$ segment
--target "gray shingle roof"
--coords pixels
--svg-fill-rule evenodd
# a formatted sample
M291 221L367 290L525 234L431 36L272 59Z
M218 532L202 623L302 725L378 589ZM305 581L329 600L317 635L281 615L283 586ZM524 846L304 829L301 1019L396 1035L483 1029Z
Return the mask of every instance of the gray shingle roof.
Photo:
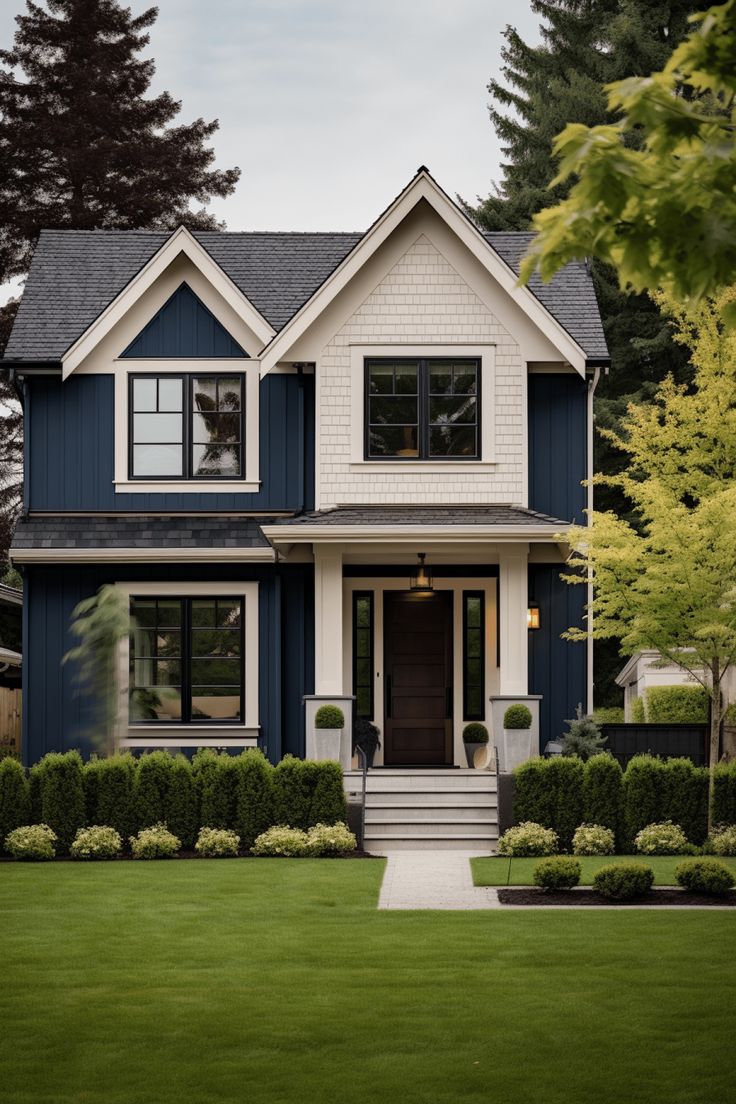
M52 231L42 231L37 245L22 300L5 353L5 358L59 359L73 343L167 240L169 233L149 231ZM309 298L361 239L360 233L208 232L196 232L195 237L277 332ZM536 278L529 284L534 293L581 346L589 358L607 358L607 350L592 281L585 263L570 263L546 286ZM532 235L524 233L485 233L484 238L515 271Z
M12 542L12 551L30 548L66 549L96 549L108 547L126 549L150 549L199 547L226 548L270 548L259 526L273 520L264 518L193 516L72 516L29 515L18 522Z
M467 526L475 525L492 526L537 526L543 524L566 527L569 523L542 513L524 508L504 505L454 506L411 506L345 506L323 511L314 511L290 518L282 516L275 521L275 525L321 525L326 527L347 525L382 526L399 526L403 527L448 525Z

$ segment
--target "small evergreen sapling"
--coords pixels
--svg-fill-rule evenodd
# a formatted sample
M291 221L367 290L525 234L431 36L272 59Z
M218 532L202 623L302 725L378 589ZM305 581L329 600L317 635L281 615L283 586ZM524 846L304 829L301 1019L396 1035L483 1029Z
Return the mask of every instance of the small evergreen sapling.
M592 718L584 713L582 705L578 704L576 708L576 718L565 721L570 730L562 736L563 754L567 756L576 756L584 761L603 752L605 748L606 738L602 735L599 727Z

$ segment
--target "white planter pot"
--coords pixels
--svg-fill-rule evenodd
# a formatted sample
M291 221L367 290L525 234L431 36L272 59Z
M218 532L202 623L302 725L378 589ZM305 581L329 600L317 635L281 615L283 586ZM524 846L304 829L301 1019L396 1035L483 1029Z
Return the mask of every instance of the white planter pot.
M339 762L341 759L341 745L343 729L325 729L315 728L314 733L314 758L319 761L324 760L335 760Z
M534 753L532 749L532 729L503 729L503 740L501 752L501 768L504 773L510 773L516 767L532 758Z

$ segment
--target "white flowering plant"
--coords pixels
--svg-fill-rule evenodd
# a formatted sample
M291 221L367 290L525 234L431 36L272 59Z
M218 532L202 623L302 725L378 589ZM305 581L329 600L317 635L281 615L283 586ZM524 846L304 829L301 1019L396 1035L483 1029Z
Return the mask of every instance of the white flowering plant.
M237 856L241 838L234 832L226 829L203 827L200 831L195 846L195 850L201 857L216 858Z
M517 857L539 857L556 854L559 844L559 838L556 832L537 823L527 821L508 829L499 840L498 851L501 855Z
M47 824L37 824L21 826L10 832L6 837L4 846L7 852L17 860L28 861L44 861L53 859L55 855L55 848L58 838L56 834Z
M582 856L591 855L606 855L613 854L615 849L615 838L613 830L601 825L584 823L577 828L573 836L572 843L573 854Z
M308 830L307 837L308 855L324 857L346 855L356 850L357 841L355 836L343 822L332 825L318 824Z
M680 854L688 851L690 846L681 827L668 820L663 822L650 824L641 830L636 836L634 841L636 850L639 854L656 855L665 855Z
M122 839L119 833L110 826L95 825L78 829L70 848L70 854L73 859L84 860L102 860L116 858L122 850Z
M736 856L736 825L726 824L722 824L714 827L709 838L709 848L715 854L721 856Z
M162 822L140 830L136 836L129 837L133 859L156 859L173 857L181 848L181 842Z
M270 828L257 837L252 849L254 855L264 856L297 857L307 855L309 846L307 833L301 830L282 825L277 825Z

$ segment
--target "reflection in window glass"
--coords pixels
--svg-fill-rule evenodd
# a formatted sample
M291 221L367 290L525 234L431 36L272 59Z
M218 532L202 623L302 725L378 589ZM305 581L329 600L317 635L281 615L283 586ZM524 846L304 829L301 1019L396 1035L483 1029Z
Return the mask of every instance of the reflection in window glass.
M353 592L353 691L356 701L356 713L358 717L372 719L374 710L374 678L375 674L374 653L374 599L373 592Z

